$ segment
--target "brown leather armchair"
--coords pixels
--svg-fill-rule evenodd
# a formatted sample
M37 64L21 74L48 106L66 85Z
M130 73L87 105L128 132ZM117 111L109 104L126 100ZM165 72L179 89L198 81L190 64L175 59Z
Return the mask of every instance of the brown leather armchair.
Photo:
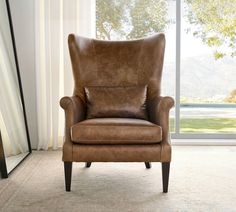
M72 97L63 97L60 102L61 107L65 110L65 139L63 147L63 156L65 176L66 191L70 191L71 185L72 162L86 162L86 167L90 167L91 162L145 162L146 168L151 168L151 162L162 162L162 170L163 192L168 192L169 171L171 158L171 149L169 131L169 112L174 104L174 100L170 97L160 97L160 90L165 44L165 38L164 34L159 34L146 38L129 41L104 41L77 36L70 34L68 38L69 49L72 63L74 80L74 92Z

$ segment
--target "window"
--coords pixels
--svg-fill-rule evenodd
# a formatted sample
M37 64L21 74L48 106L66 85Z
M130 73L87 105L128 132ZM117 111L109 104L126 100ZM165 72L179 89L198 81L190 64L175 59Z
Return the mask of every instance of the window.
M234 133L236 130L236 110L235 106L236 98L236 60L235 56L236 50L235 46L236 32L236 4L229 0L211 1L187 0L182 2L181 9L182 13L181 18L181 44L180 99L180 132L187 133Z
M165 33L167 42L166 47L162 86L162 95L169 95L174 97L176 101L176 106L171 112L171 131L173 136L178 137L184 135L191 138L195 136L199 137L230 136L235 137L236 125L236 74L234 73L236 69L236 22L236 14L235 10L236 6L236 2L232 0L206 1L192 0L96 0L96 37L100 39L111 40L127 40L146 36L161 31Z

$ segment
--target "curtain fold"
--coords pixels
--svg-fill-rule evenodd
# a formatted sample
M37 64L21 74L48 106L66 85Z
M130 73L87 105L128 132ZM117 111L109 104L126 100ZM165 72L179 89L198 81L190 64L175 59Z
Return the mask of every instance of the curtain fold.
M46 150L49 148L56 149L62 145L64 130L64 115L62 109L59 108L59 102L60 98L66 95L71 97L73 90L73 80L70 60L67 42L67 38L70 33L74 33L85 36L92 37L95 35L95 0L35 0L35 22L36 62L36 80L38 123L38 133L39 137L38 150Z

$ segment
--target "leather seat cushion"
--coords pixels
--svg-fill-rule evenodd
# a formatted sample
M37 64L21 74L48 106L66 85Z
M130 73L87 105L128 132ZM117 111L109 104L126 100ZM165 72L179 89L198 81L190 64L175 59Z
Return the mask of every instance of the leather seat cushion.
M80 122L76 124L71 127L71 139L74 143L87 144L148 144L159 143L162 139L162 131L161 127L152 123L148 121L139 119L121 118L98 118L94 119L88 119L84 121Z

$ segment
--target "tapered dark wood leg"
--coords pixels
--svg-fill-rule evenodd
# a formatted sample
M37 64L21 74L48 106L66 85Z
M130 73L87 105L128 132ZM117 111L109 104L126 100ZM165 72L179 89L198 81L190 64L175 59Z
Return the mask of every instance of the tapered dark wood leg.
M149 162L145 162L145 165L147 169L150 169L151 167L151 163Z
M86 162L85 165L86 168L89 168L91 166L91 162Z
M162 165L162 175L163 191L165 193L169 192L168 191L169 176L170 162L163 162Z
M65 182L65 187L67 192L71 191L71 184L72 168L72 162L64 162L64 166Z

